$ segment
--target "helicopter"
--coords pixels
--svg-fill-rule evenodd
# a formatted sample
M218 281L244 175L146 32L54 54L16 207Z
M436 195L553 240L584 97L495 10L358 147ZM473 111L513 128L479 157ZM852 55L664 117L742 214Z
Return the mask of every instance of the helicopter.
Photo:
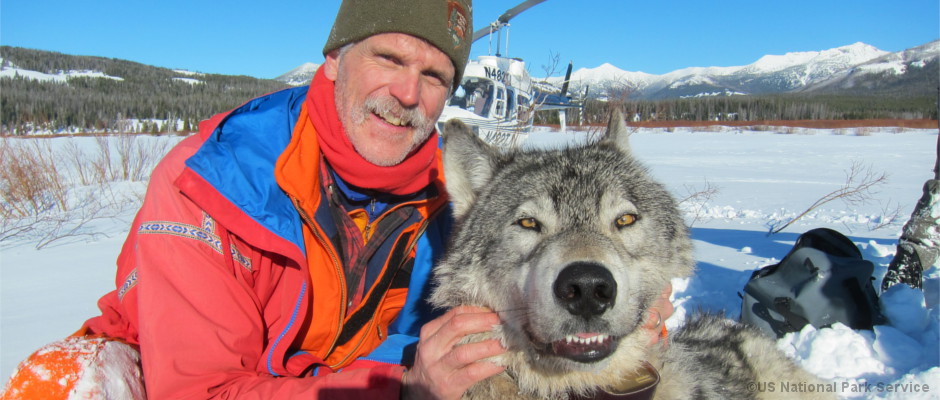
M499 44L502 40L501 30L509 27L509 21L522 12L547 0L527 0L503 13L497 20L473 33L472 44L486 36L490 38L490 53L492 53L492 39L495 34L497 41L496 55L482 55L468 62L461 82L448 101L438 121L439 128L447 121L454 118L461 120L477 133L483 140L498 147L509 148L515 147L525 140L532 131L535 112L545 110L557 110L564 131L567 109L582 108L581 102L573 102L567 92L572 66L570 62L560 93L553 86L543 82L535 82L530 75L523 60L504 56L500 53ZM509 35L507 31L505 47L508 54Z

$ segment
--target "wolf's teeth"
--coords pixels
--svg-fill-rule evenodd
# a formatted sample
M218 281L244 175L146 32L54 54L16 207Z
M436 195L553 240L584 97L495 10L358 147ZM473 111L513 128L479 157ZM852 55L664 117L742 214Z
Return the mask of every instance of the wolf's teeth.
M575 343L585 345L604 343L609 339L609 335L600 334L602 335L596 335L589 338L581 338L574 335L568 335L565 339L567 343Z

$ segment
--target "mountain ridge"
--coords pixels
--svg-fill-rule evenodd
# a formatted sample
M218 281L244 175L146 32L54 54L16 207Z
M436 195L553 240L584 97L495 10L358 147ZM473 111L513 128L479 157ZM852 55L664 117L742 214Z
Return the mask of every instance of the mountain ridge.
M845 88L824 83L830 80L843 77L854 70L856 81L865 75L895 71L899 75L910 72L912 68L925 68L940 57L940 39L923 45L893 53L881 50L861 42L826 50L809 52L792 52L781 55L765 55L753 63L742 66L720 67L688 67L659 75L640 72L626 71L607 63L595 68L580 68L571 75L571 92L576 93L589 84L594 96L604 98L627 89L631 99L650 100L699 96L711 92L745 94L760 94L821 91L837 92ZM893 68L877 68L877 60L883 60L882 65L893 61ZM564 78L554 77L547 80L559 86ZM923 88L931 91L937 88Z

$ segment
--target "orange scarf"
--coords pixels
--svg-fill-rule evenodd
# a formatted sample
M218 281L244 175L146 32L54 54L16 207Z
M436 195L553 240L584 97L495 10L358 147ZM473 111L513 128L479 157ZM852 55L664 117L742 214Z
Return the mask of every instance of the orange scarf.
M396 195L406 195L415 193L427 186L436 178L439 172L435 160L437 151L438 135L436 129L424 143L416 149L398 165L387 167L378 166L364 159L354 148L347 136L337 113L335 97L335 84L325 76L322 67L316 73L311 83L308 95L306 99L307 112L316 130L320 149L329 164L344 181L359 188L375 190Z

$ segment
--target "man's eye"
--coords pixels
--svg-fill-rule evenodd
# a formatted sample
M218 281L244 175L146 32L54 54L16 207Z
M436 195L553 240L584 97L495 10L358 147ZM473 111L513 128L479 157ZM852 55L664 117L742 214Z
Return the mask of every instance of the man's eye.
M444 78L439 74L432 72L428 72L424 74L427 77L436 84L443 86L448 86L450 82Z
M401 63L400 62L398 58L392 55L388 54L378 54L377 57L383 61L384 61L391 64L399 65Z

